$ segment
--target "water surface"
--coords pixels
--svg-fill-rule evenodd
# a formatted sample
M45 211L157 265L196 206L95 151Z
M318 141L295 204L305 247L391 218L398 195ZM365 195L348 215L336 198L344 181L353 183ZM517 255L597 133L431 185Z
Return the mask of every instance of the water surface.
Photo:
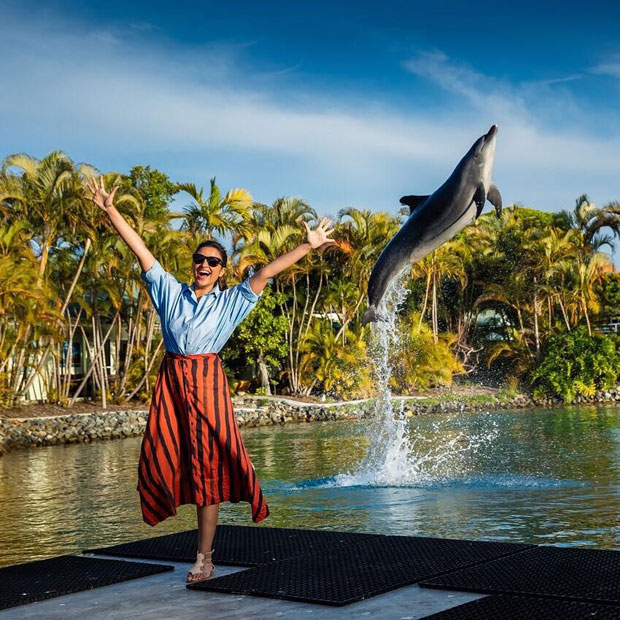
M527 411L421 416L408 419L407 428L414 445L401 481L387 484L360 470L375 430L365 421L327 422L241 430L272 513L260 526L345 530L365 532L613 548L620 547L620 406ZM153 528L142 522L136 483L140 437L87 444L71 444L13 451L0 458L0 566L197 527L193 505L180 506L178 514ZM221 504L220 523L251 524L249 503Z

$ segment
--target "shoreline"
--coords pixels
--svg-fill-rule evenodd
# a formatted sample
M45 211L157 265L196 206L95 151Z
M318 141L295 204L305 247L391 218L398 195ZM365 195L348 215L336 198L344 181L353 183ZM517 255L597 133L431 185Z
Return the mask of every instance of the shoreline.
M22 410L12 410L10 416L0 413L0 455L15 449L70 443L89 443L93 441L141 436L145 430L149 405L135 405L131 407L109 410L98 409L93 405L96 410L48 415L15 416ZM311 402L276 396L235 396L232 401L239 427L256 427L320 421L333 421L351 419L368 419L373 417L375 398L330 402ZM564 403L558 399L546 399L542 402L536 402L527 394L483 393L474 391L460 394L448 392L428 396L393 396L391 400L402 403L402 409L408 417L436 413L472 412L483 410L545 408L586 404L594 405L620 403L620 385L616 389L596 394L590 397L579 397L572 403Z

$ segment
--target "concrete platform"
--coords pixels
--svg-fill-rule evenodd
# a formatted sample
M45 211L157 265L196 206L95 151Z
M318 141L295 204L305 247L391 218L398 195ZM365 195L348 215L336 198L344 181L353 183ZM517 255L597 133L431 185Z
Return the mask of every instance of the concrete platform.
M416 620L437 612L483 597L477 594L424 589L414 585L407 586L342 607L309 604L270 598L189 590L185 586L185 577L191 563L159 562L176 568L172 571L16 607L0 611L0 620L16 619L23 620L69 620L73 619L104 620L135 618L154 620L204 620L233 619L254 620L276 618L375 618L383 620ZM216 564L216 575L221 576L247 569ZM128 558L94 555L99 558L127 560ZM148 563L159 563L150 559Z

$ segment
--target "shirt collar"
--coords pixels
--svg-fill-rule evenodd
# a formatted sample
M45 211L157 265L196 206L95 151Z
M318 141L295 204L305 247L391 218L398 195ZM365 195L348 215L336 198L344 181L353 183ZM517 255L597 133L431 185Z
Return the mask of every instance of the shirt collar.
M184 292L189 292L189 293L193 299L197 300L194 287L194 282L190 285L183 283L184 288ZM205 295L212 295L216 298L221 292L221 290L218 283L216 282L212 290Z

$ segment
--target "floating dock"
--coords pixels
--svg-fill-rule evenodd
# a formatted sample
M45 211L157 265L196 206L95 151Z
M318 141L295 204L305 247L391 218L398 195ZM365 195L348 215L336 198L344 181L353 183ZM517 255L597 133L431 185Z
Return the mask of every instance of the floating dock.
M213 546L215 571L211 580L185 585L187 571L195 559L197 532L193 530L106 547L83 550L82 555L66 555L0 569L0 618L97 619L128 618L178 619L341 618L371 618L411 620L421 618L456 620L492 618L562 618L620 618L620 555L617 551L554 547L489 541L470 541L434 538L247 526L218 525Z

